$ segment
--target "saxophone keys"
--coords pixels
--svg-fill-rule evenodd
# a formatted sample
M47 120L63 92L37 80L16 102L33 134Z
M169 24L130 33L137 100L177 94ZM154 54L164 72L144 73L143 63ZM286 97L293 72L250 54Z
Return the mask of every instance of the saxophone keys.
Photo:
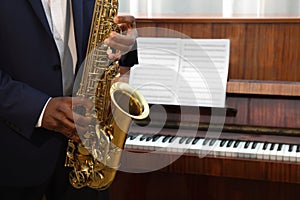
M112 54L113 53L111 48L109 47L108 47L106 52L108 53L106 54Z
M78 152L83 155L87 155L85 156L89 155L89 153L88 149L87 149L81 145L78 145Z
M94 134L89 132L88 132L84 134L84 138L87 139L88 139L92 138Z

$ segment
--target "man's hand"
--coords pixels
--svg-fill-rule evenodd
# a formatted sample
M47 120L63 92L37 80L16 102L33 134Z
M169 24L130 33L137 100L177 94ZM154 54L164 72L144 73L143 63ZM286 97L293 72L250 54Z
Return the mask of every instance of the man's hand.
M85 108L86 112L90 112L92 107L92 103L84 98L77 97L71 98L73 97L56 97L58 98L53 98L49 101L44 113L42 121L42 127L53 131L58 132L75 141L80 143L80 139L77 133L76 127L78 130L78 132L86 132L87 128L91 121L91 118L81 115L77 113L73 112L73 108L78 106L82 106Z
M105 40L104 43L109 46L115 49L116 49L116 53L108 55L110 59L117 60L119 60L121 56L131 50L135 43L138 34L137 34L135 18L132 16L116 16L114 20L115 23L119 24L120 27L122 31L122 35L116 32L111 32L110 37Z

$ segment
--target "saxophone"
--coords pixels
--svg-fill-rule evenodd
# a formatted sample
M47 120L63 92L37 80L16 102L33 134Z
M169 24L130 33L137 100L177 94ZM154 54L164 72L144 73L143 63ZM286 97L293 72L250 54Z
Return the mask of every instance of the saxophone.
M84 65L77 95L91 99L94 103L94 113L87 114L96 122L89 125L88 130L81 137L81 143L77 143L69 139L66 156L65 166L73 168L69 174L69 180L72 186L76 188L88 187L102 190L108 188L113 181L120 163L121 154L125 141L127 132L132 120L138 120L146 118L149 113L149 107L145 99L141 94L126 83L112 81L118 76L119 67L117 62L109 60L107 54L110 48L103 44L104 39L108 37L111 31L118 31L118 25L113 22L114 17L117 16L118 4L118 0L96 0L95 3L88 44L86 60ZM79 108L76 112L81 112Z

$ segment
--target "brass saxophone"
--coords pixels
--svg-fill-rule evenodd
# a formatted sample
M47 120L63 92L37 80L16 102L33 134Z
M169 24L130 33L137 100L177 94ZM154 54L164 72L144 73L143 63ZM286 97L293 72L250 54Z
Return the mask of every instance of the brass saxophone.
M95 4L88 45L87 54L77 95L91 99L94 103L95 107L95 112L89 115L97 122L89 125L88 130L81 138L82 143L77 143L69 139L67 150L65 166L73 168L69 175L69 179L72 186L76 188L88 187L101 190L108 188L114 179L119 165L122 149L124 145L127 131L131 123L132 119L143 119L147 117L149 113L149 107L145 99L139 92L128 85L129 84L119 82L113 83L114 78L118 76L119 67L117 62L109 60L107 53L110 48L103 44L104 39L108 37L111 31L118 31L118 26L113 21L114 17L117 16L118 4L118 0L96 0Z

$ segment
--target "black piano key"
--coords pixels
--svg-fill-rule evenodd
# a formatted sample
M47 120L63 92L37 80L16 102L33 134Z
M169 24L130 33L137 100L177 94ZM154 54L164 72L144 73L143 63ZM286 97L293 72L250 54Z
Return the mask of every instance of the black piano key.
M234 140L229 140L226 146L226 147L230 147L234 144Z
M147 137L147 135L143 135L140 139L140 141L142 141L146 139Z
M192 145L194 145L201 139L197 137L195 138L194 139L192 143Z
M281 151L282 149L282 145L284 145L280 143L278 146L277 151Z
M190 144L193 140L195 138L189 137L186 141L185 143L188 144Z
M203 142L203 145L207 145L210 140L209 138L205 138Z
M168 139L172 138L170 137L172 136L168 135L164 137L162 141L164 143L168 141Z
M153 136L151 135L147 137L146 138L147 143L148 141L152 140Z
M251 142L250 141L246 141L245 145L244 146L245 149L247 149L250 145Z
M179 144L182 144L187 138L188 137L183 137L179 140Z
M133 141L138 135L132 135L131 139L132 138Z
M293 146L295 145L291 144L290 143L288 151L291 152L292 152L293 148Z
M217 140L218 139L211 139L209 143L209 146L213 146Z
M134 134L127 134L127 139L133 140L139 135Z
M274 150L275 147L275 143L271 143L270 149L271 151Z
M234 144L234 148L237 148L240 143L239 139L238 141L237 139Z
M177 138L175 136L171 136L170 140L169 138L169 143L171 143Z
M228 140L223 139L225 140L221 140L220 147L223 147L227 141Z
M300 145L297 145L296 152L300 152Z
M268 146L269 143L267 142L265 142L263 146L263 150L266 150Z
M152 141L155 142L161 137L163 136L161 135L155 135L152 137Z
M255 149L257 146L258 142L253 142L252 147L250 148Z

